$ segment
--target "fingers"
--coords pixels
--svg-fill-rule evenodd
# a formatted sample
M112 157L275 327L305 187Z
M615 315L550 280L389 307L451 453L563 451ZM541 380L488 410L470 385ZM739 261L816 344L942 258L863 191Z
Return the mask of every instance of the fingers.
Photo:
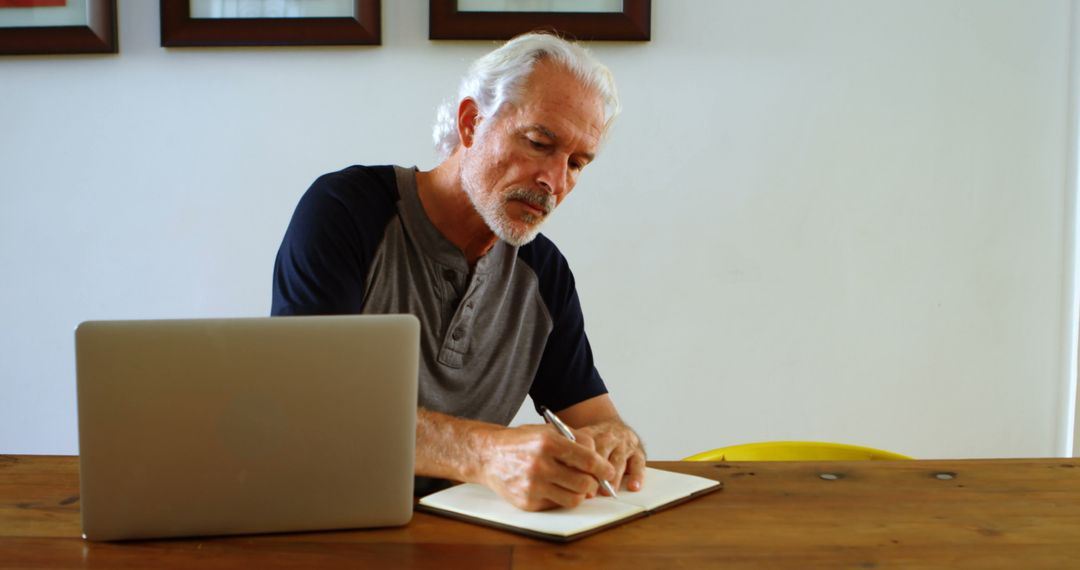
M625 448L616 448L609 457L609 461L614 468L616 475L614 479L610 481L614 489L620 489L628 467L628 460L631 454Z
M611 433L607 431L596 431L584 429L580 431L583 435L578 437L587 437L591 439L593 443L593 448L601 457L609 458L620 447L621 441Z
M575 507L588 498L596 496L599 487L598 478L615 476L611 465L593 450L594 443L589 436L583 435L580 444L571 441L550 428L543 426L522 426L501 431L490 443L484 466L484 482L509 502L520 508L531 511L562 507Z
M564 439L560 442L555 442L556 451L555 456L558 461L572 468L590 475L595 478L609 481L616 476L614 467L607 461L605 457L595 451L595 441L588 435L583 433L579 435L575 434L578 441L574 442Z
M540 475L541 479L563 490L585 496L595 496L599 485L595 476L583 471L563 465L556 464L550 469Z
M643 453L638 452L631 455L628 461L626 471L627 489L633 492L639 491L644 487L646 461Z
M536 490L537 491L523 502L519 503L512 500L519 508L529 511L539 511L557 508L573 508L578 506L587 499L588 495L577 493L553 484L546 484Z
M575 436L575 443L588 449L594 451L598 451L595 439L593 437L590 433L584 430L579 430L571 429Z
M624 480L629 491L639 491L644 483L645 456L638 437L633 431L620 422L605 422L582 428L579 432L592 439L598 454L607 459L614 469L615 477L610 481L615 489L620 489Z
M534 511L546 510L559 507L568 508L576 507L588 498L595 495L596 484L595 479L581 474L582 479L578 480L561 478L551 479L536 478L523 492L509 498L511 502L523 510ZM568 484L571 488L564 486Z

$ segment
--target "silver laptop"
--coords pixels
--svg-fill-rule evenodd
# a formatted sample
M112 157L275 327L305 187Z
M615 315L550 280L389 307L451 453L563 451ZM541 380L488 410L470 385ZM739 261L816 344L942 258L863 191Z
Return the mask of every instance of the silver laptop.
M403 525L411 520L419 348L419 321L410 315L379 315L235 319L85 322L76 329L81 502L84 539L101 540L297 531Z

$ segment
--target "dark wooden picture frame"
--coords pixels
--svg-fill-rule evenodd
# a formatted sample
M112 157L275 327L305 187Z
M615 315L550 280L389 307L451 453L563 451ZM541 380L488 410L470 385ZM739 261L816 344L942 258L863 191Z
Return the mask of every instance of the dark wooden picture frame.
M529 31L542 30L554 31L570 39L585 40L650 41L651 11L651 0L624 0L622 13L526 12L474 12L458 11L458 0L430 0L429 40L468 39L503 40Z
M88 21L86 25L0 28L0 55L32 55L100 53L118 53L116 0L87 0L88 14Z
M160 0L161 10L161 46L167 47L248 46L339 45L379 45L381 41L380 0L354 0L354 15L349 17L303 18L239 18L217 19L191 18L190 0Z

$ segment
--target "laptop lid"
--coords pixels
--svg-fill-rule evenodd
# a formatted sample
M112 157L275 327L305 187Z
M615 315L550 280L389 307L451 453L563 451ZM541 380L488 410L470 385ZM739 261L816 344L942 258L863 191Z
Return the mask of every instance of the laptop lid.
M95 540L298 531L403 525L412 518L413 480L420 322L412 315L375 315L231 319L85 322L75 330L79 426L81 506L84 537Z

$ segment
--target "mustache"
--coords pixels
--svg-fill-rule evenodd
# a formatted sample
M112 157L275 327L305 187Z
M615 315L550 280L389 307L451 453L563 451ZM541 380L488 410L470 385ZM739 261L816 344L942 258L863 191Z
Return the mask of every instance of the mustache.
M523 187L518 187L512 189L505 194L504 201L517 200L524 201L530 205L542 210L547 215L556 207L556 201L554 196L546 192L540 190Z

